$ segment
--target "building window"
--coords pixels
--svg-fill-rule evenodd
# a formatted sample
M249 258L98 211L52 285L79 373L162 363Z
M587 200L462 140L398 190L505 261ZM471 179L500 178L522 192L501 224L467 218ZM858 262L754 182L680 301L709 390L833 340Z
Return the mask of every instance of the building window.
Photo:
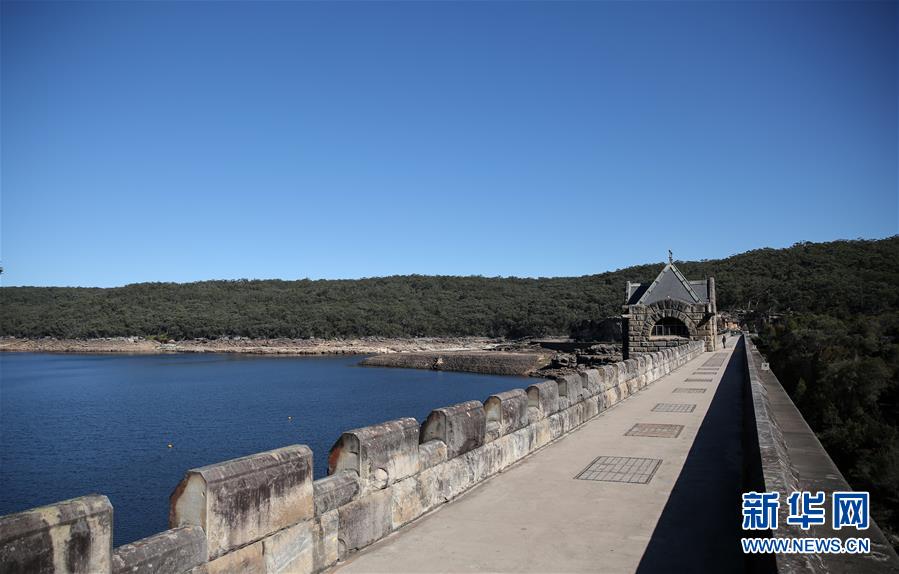
M678 319L667 317L658 321L652 328L652 336L680 337L689 338L689 331L686 325Z

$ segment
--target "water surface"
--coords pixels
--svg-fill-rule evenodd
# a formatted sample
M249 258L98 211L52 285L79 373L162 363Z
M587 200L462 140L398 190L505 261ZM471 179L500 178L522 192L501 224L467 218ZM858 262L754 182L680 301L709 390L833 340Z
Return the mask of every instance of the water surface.
M71 355L0 353L0 515L91 493L107 494L114 507L114 542L117 546L167 529L168 497L187 469L292 444L306 444L313 450L316 478L327 475L327 450L344 430L410 415L422 421L433 408L473 399L483 400L492 393L529 385L527 378L398 369L356 367L361 357L266 357L219 354L150 355Z

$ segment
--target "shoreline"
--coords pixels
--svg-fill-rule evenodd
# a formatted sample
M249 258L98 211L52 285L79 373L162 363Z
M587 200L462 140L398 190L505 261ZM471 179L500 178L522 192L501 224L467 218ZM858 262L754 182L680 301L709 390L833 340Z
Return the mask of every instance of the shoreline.
M247 338L199 339L169 342L165 343L140 337L125 337L76 339L2 337L0 341L0 352L130 354L209 353L238 353L242 354L311 356L320 355L365 355L424 352L471 351L491 350L508 343L504 340L479 337L442 337L398 338L376 337L345 339L251 339Z

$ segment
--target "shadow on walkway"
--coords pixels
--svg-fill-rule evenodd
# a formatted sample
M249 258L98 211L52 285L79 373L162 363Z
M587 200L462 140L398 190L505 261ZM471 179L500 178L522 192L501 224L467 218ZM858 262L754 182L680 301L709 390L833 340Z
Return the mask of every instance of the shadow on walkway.
M745 568L741 545L742 441L742 392L745 375L741 359L742 341L738 343L728 362L723 376L674 487L637 570L644 574L663 572L743 572Z

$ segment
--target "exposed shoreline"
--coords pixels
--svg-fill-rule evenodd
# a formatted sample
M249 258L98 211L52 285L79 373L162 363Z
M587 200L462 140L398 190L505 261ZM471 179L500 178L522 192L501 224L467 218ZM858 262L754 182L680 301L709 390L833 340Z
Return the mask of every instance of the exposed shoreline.
M83 339L73 339L1 337L0 342L0 352L165 354L170 353L234 353L264 355L286 355L307 356L336 354L365 355L436 351L477 351L490 350L507 343L503 340L478 337L461 337L393 338L377 337L350 339L254 339L244 338L183 340L165 343L139 337L126 337Z

